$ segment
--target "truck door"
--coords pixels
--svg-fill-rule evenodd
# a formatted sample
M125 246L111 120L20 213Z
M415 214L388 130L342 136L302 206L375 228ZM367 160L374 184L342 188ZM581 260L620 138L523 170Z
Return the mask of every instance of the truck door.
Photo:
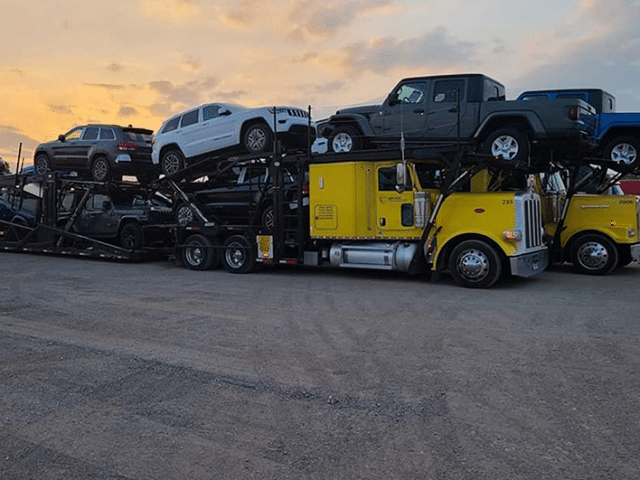
M380 167L377 170L377 177L378 181L377 188L376 216L377 220L377 236L384 238L389 237L396 238L401 237L415 236L413 201L414 196L410 176L408 178L407 190L401 193L396 190L396 166Z
M399 139L402 132L407 139L424 136L426 125L426 81L407 81L399 84L391 94L397 97L398 103L390 105L388 99L383 103L381 111L383 129L382 132L376 130L377 135L388 137L395 137Z
M462 138L471 136L473 132L473 126L469 124L473 121L473 112L466 100L466 79L450 79L448 80L437 80L433 82L430 95L430 107L427 113L427 122L426 135L429 139L438 140L455 141L457 138L457 126L458 122L457 99L456 95L459 90L460 98L460 133Z

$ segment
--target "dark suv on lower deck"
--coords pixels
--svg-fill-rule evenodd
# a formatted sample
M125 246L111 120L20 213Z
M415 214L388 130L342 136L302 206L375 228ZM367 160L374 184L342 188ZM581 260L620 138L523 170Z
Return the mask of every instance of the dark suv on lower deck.
M48 170L76 171L79 175L98 181L120 180L123 175L135 175L142 184L158 178L159 170L151 161L152 139L152 130L140 128L93 124L74 128L54 141L41 144L37 147L34 157L34 166L36 173L43 174Z

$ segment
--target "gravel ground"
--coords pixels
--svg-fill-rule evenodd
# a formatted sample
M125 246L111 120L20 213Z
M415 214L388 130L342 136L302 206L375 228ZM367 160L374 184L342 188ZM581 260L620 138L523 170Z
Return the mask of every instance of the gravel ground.
M528 279L510 279L487 291L460 289L446 276L438 283L400 274L290 268L265 269L250 275L188 271L168 261L130 264L48 256L1 253L0 266L0 480L147 479L399 479L538 480L639 479L640 475L640 266L628 267L605 278L576 275L567 268L559 268Z

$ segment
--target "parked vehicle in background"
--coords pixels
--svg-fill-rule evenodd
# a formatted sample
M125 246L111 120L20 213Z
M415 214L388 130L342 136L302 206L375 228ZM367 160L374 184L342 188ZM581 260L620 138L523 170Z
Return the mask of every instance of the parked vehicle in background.
M588 103L595 108L596 113L608 113L615 112L615 97L611 94L601 89L589 88L579 88L575 89L560 89L538 90L531 90L523 92L516 99L522 101L544 98L548 100L567 99L580 99Z
M6 175L10 174L10 168L8 162L7 162L0 157L0 175Z
M160 166L164 175L172 175L189 163L216 152L231 149L245 150L250 153L261 153L273 151L274 132L282 143L285 149L299 149L307 147L309 136L310 120L308 112L300 108L287 106L248 108L239 105L222 103L212 103L199 106L179 114L165 121L154 138L152 156L153 163ZM315 137L315 125L311 123L311 136Z
M595 108L597 114L592 117L588 125L588 132L591 137L590 141L594 149L590 156L608 163L608 166L624 173L640 173L640 113L615 112L615 97L611 94L600 89L560 89L556 90L535 90L524 92L517 99L527 101L532 99L545 98L552 100L570 98L582 98Z
M49 170L77 171L80 176L91 178L96 181L120 180L123 175L135 175L140 183L146 183L158 177L160 171L151 161L151 144L153 131L148 129L110 125L92 124L74 128L54 141L41 144L36 148L34 159L35 173L42 174Z
M400 81L392 90L382 105L378 105L341 109L319 126L319 134L329 139L329 151L340 153L380 146L399 146L403 136L407 146L415 146L463 143L474 146L476 150L513 163L523 163L530 160L530 154L537 154L545 146L569 148L586 147L586 124L594 111L593 107L579 99L572 98L549 102L544 99L534 99L528 102L505 101L505 86L490 78L479 74L462 74L438 76L407 78Z
M197 203L200 209L205 215L210 216L227 225L247 225L254 219L254 225L267 231L273 228L274 222L273 187L273 181L267 166L263 161L256 164L239 165L226 171L223 175L217 175L213 181L206 178L202 181L194 181L181 187ZM286 169L284 172L283 193L288 212L293 212L298 208L297 197L297 178ZM175 208L175 219L177 224L184 226L193 224L195 220L195 215L188 203L177 200ZM305 197L304 205L308 205L308 197Z
M27 184L19 194L13 189L5 187L0 187L0 239L6 239L16 241L25 236L28 230L22 230L22 226L29 227L33 226L39 210L39 187L34 184Z
M91 189L70 231L91 238L112 242L128 250L139 250L146 246L152 246L157 243L168 242L167 230L163 228L154 229L152 226L172 223L172 209L170 201L160 196L151 194L148 190L132 188L118 188L107 185ZM61 228L65 225L78 205L82 201L87 190L80 185L71 185L69 189L60 193L58 209L58 223Z

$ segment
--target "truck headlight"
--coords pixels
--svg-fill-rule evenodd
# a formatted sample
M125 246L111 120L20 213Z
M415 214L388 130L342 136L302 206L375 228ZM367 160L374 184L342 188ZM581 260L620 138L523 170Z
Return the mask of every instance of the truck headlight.
M523 236L522 231L515 229L513 230L505 230L503 233L503 238L508 241L521 241Z
M635 237L636 235L636 230L632 228L630 228L627 233L629 238Z

